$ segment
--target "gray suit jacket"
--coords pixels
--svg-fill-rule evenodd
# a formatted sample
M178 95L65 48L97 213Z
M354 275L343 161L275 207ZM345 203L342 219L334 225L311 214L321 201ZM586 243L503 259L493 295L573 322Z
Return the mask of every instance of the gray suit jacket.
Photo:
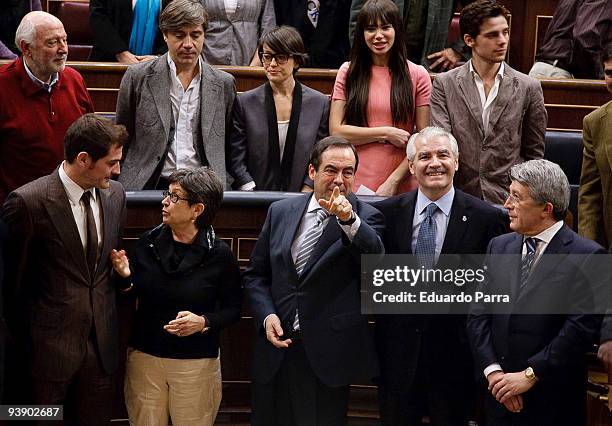
M153 189L145 186L153 177L154 185L157 181L158 176L153 176L162 170L157 167L165 161L169 144L173 137L174 125L171 119L170 81L170 71L166 54L156 59L128 67L120 86L116 110L116 123L125 125L130 135L129 140L124 149L124 157L119 181L123 183L127 190ZM194 126L194 143L197 152L204 155L210 167L218 174L222 181L226 181L225 156L225 147L232 107L235 96L234 80L232 76L203 62L200 94L199 127Z
M83 247L66 192L56 170L52 174L40 178L21 187L9 194L2 211L2 217L9 229L11 249L7 264L7 292L11 297L10 312L6 313L10 328L27 326L16 335L23 338L26 334L32 360L32 375L38 379L53 381L66 381L78 371L85 356L87 341L93 329L102 364L108 374L116 369L118 361L117 320L115 300L116 294L111 278L110 250L118 247L125 209L125 194L121 184L111 181L109 189L97 190L103 221L103 237L97 271L90 276Z
M458 142L460 155L459 168L454 180L455 186L464 191L492 203L503 204L510 183L508 173L511 166L528 160L542 158L544 153L544 140L547 122L547 113L545 109L542 90L539 81L517 71L506 64L502 81L489 118L489 127L485 135L482 120L482 107L478 90L469 69L469 62L462 66L445 73L438 74L434 80L431 101L432 125L441 127L452 133Z
M268 122L265 105L265 84L252 90L243 93L237 97L234 108L230 141L229 166L229 172L235 180L234 185L237 189L248 182L255 181L258 190L267 190L260 185L264 181L262 174L267 168L270 143L268 139ZM314 143L328 135L329 100L327 96L302 84L302 101L290 180L289 185L289 190L299 192L306 179L310 153Z

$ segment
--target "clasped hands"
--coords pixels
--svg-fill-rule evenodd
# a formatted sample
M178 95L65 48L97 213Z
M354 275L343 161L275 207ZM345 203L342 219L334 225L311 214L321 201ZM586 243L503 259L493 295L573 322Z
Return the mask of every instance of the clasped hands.
M520 412L523 408L523 399L522 394L528 391L535 384L535 380L527 378L524 371L509 373L505 373L502 371L494 371L487 376L488 383L488 389L496 400L502 404L510 411L516 413Z
M163 327L168 333L181 337L188 336L195 333L204 331L206 327L206 321L204 317L195 314L189 311L179 311L175 319L171 321ZM121 277L126 278L132 275L129 264L129 260L126 254L125 250L114 250L113 248L110 255L113 268Z
M348 200L344 195L340 194L340 188L337 186L334 188L329 200L321 199L318 200L320 206L331 214L336 216L339 220L345 222L351 219L353 210L352 211L352 206Z

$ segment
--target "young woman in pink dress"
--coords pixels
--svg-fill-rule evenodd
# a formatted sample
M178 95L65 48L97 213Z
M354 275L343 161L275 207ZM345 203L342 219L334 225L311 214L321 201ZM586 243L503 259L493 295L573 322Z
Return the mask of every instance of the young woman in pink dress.
M379 195L389 196L409 191L416 188L416 182L410 174L405 149L408 139L414 128L419 131L429 125L430 115L429 101L431 90L431 80L425 68L408 61L404 43L403 24L396 5L390 0L368 0L359 13L349 62L344 63L338 71L332 96L330 115L330 134L345 137L356 146L360 159L354 186L357 192L362 184Z

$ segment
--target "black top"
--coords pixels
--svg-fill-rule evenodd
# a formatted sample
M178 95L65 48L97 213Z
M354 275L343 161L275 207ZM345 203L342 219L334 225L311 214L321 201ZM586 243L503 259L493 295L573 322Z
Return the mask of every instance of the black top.
M219 240L214 240L210 249L206 232L200 232L193 243L189 245L174 242L170 228L165 225L161 225L140 237L130 261L133 274L134 290L138 298L138 307L134 320L130 345L139 350L158 357L182 359L203 358L214 358L218 356L220 330L239 319L241 298L239 266L228 246ZM176 317L179 311L189 311L206 317L208 330L203 334L199 333L181 337L169 333L162 328Z
M295 27L300 33L309 56L306 67L325 68L339 68L341 64L347 60L349 52L348 28L351 0L320 0L320 11L318 23L316 29L310 22L307 16L307 2L302 0L274 0L277 26L288 25Z
M94 35L94 41L89 61L103 61L116 62L115 55L124 51L129 50L129 45L132 27L133 13L131 0L90 0L89 13L89 21L91 29ZM163 54L167 51L167 47L164 41L162 33L158 31L155 41L152 54L157 55ZM168 0L162 0L160 9L160 13L170 1Z

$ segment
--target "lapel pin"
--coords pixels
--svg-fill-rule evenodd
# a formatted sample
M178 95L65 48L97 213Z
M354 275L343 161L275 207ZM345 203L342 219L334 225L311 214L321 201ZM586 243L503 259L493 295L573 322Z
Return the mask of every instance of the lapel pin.
M467 221L467 218L464 214L462 217L462 221L465 222Z

